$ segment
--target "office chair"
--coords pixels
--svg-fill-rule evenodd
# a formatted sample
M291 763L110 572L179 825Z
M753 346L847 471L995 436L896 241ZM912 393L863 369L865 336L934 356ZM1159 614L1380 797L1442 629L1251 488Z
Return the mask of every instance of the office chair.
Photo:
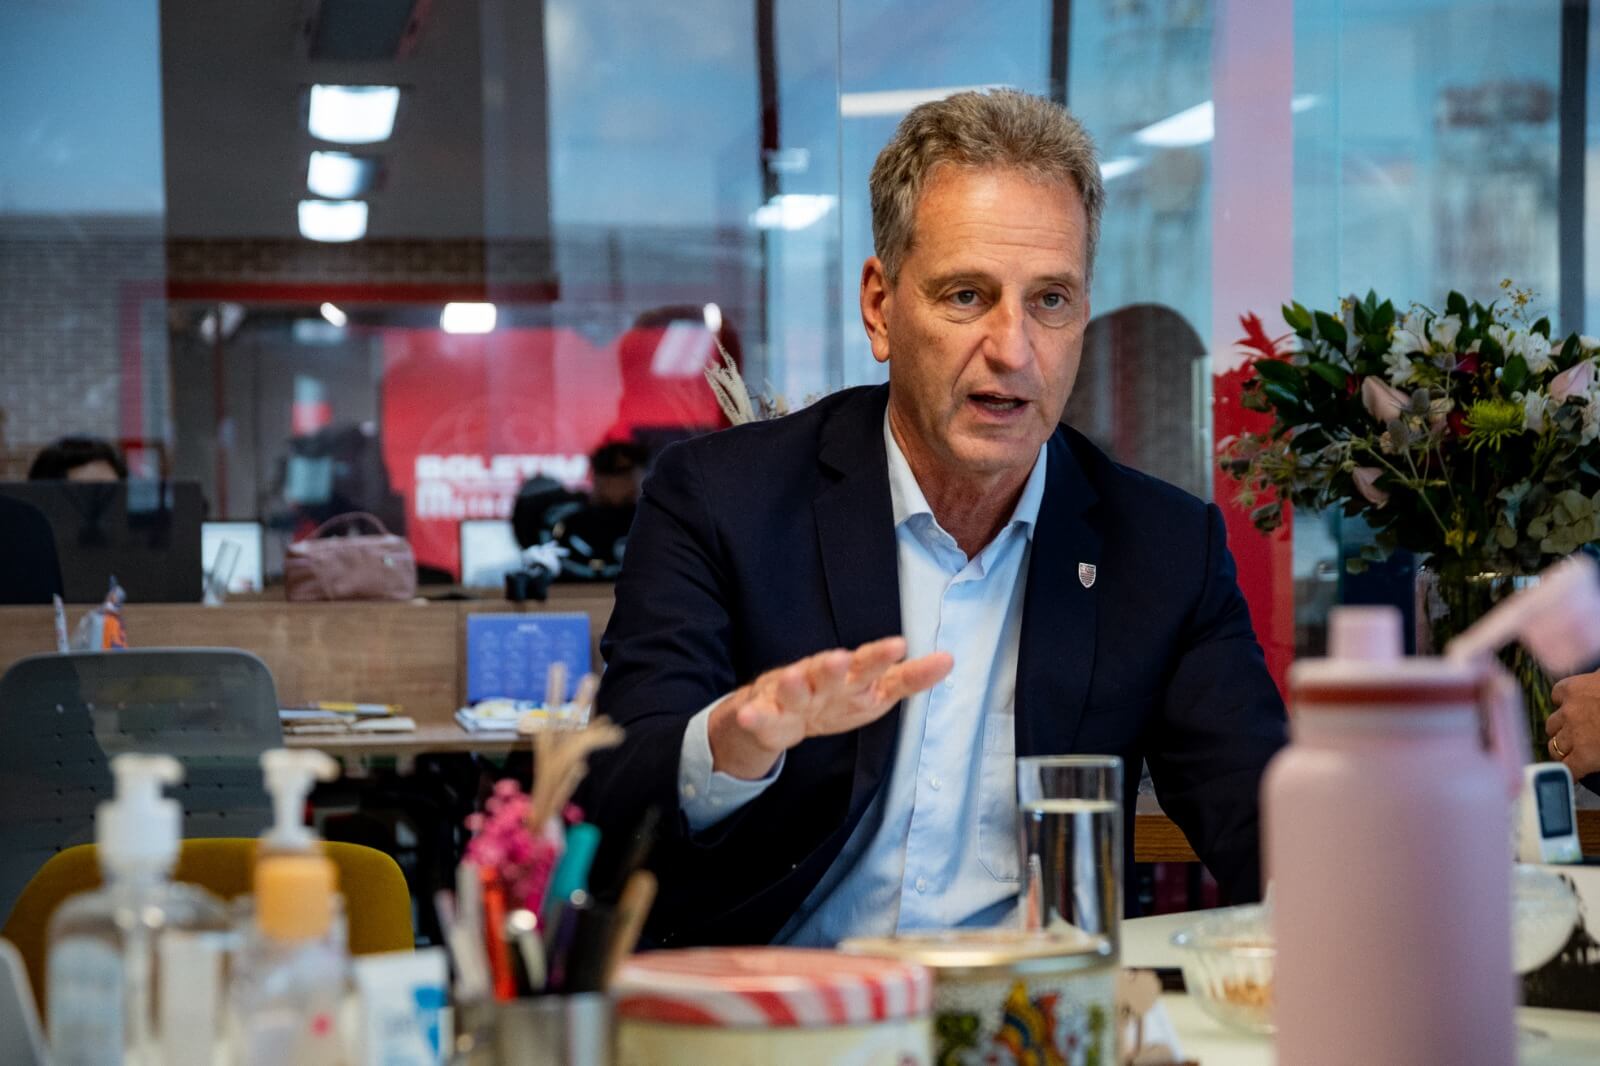
M344 896L348 946L353 955L413 948L410 894L405 879L394 859L380 851L355 844L325 842L321 845L338 870L339 892ZM95 845L70 847L51 858L26 884L0 936L13 942L23 958L41 1013L47 1012L45 970L48 922L58 906L70 896L100 887L101 877ZM257 841L251 838L184 839L172 879L202 886L227 901L251 891Z
M93 841L95 807L113 794L109 758L123 752L170 753L184 765L185 781L172 793L185 810L184 837L245 837L258 835L272 820L259 765L260 753L282 745L275 688L265 665L250 653L228 649L144 649L41 655L19 660L0 679L0 837L9 845L0 851L0 914L7 913L25 883L48 859L63 848Z

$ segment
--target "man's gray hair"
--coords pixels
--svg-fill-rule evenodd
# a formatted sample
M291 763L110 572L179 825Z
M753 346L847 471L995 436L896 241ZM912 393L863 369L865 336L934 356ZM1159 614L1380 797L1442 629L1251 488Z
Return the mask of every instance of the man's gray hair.
M1088 132L1065 108L1049 100L1014 90L998 90L982 92L967 91L918 106L908 113L875 162L869 181L875 251L892 285L912 245L915 210L924 187L936 167L947 164L978 168L1013 168L1046 181L1070 181L1081 196L1087 213L1086 272L1092 274L1104 200L1104 189L1095 146Z

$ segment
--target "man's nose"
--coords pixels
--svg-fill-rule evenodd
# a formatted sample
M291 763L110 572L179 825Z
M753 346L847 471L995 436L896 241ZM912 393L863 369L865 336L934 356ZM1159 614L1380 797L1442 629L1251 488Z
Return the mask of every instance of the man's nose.
M986 355L993 364L1006 369L1020 369L1032 362L1033 356L1026 311L1020 298L1008 298L1000 301L989 315L990 327L986 342Z

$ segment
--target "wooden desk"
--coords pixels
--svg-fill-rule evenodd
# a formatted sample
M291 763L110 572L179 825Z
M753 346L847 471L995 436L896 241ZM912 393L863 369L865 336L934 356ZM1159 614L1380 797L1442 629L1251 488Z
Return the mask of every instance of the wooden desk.
M591 619L591 658L599 663L598 640L610 617L613 595L611 585L556 585L545 604L514 605L503 600L319 603L292 603L263 599L208 607L198 604L129 604L125 618L135 647L232 647L260 656L273 676L280 705L291 706L319 700L396 703L419 724L415 734L293 737L289 746L316 748L343 755L385 755L475 751L504 753L517 745L513 738L470 734L454 722L454 713L466 700L465 636L467 615L478 613L529 612L583 612ZM0 607L0 672L24 656L54 650L53 611L48 607ZM73 624L88 607L68 608Z
M531 750L531 739L503 734L471 733L453 723L419 724L415 732L348 735L307 735L285 736L285 747L319 750L333 756L406 756L461 753L504 754L520 748Z
M1172 820L1152 804L1141 803L1134 819L1134 858L1136 862L1198 862L1198 858L1183 833ZM1600 809L1581 809L1577 812L1577 827L1582 853L1588 857L1600 857Z

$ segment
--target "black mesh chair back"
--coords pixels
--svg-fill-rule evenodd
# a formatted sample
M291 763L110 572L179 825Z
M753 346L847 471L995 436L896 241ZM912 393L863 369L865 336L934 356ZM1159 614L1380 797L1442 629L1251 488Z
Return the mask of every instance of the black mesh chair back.
M140 649L124 651L38 655L18 661L0 679L0 916L8 913L30 876L55 853L71 845L94 841L94 808L113 794L109 758L124 752L172 754L185 766L185 780L172 794L184 807L184 837L235 837L259 835L272 818L259 764L261 752L283 745L275 689L269 670L255 655L233 649Z

